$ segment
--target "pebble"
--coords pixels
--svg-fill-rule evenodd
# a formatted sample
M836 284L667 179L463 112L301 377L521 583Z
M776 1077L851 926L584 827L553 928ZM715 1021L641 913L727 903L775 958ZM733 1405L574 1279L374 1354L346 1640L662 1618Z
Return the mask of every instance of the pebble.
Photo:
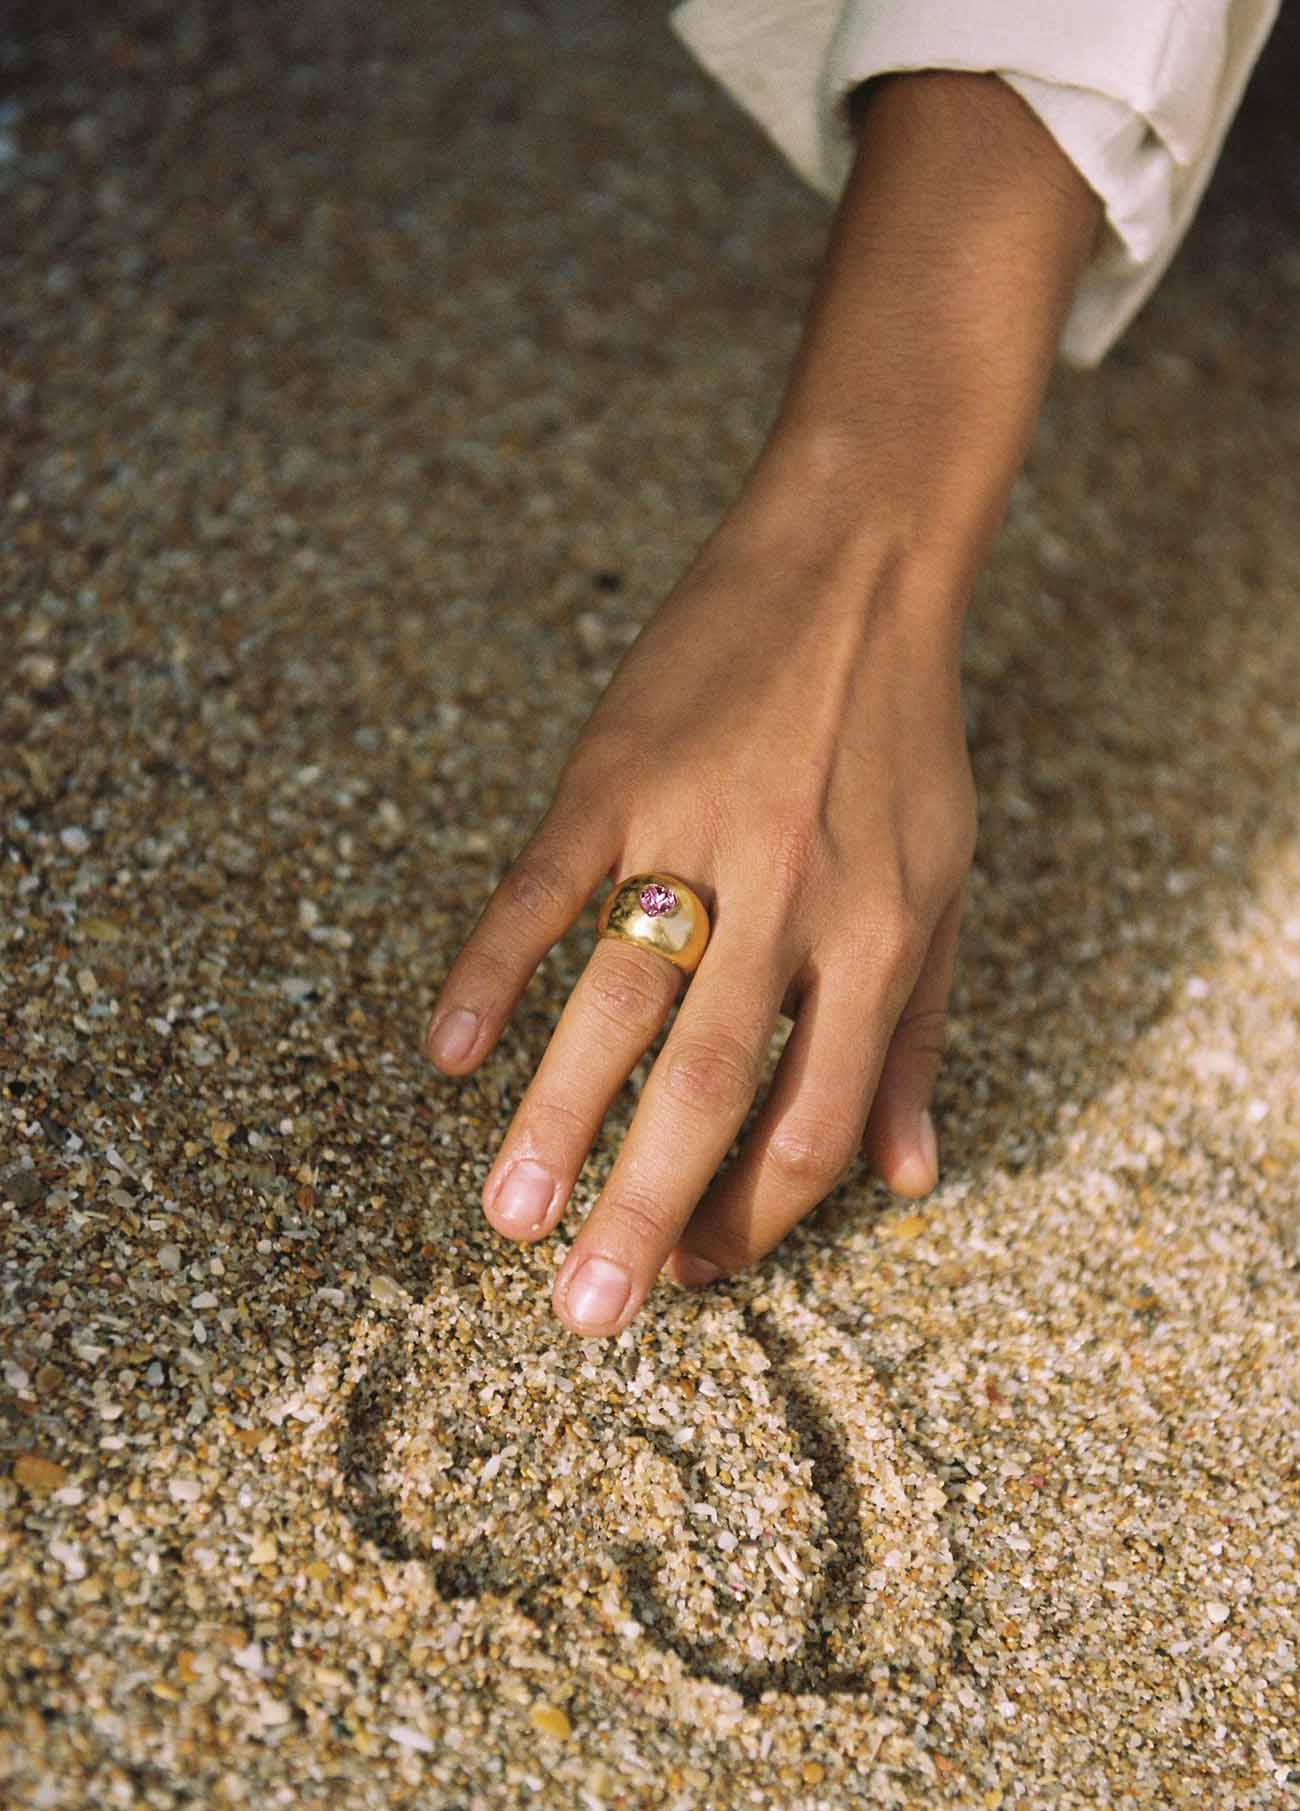
M123 934L122 927L110 920L100 917L91 916L80 920L80 928L84 936L94 941L110 943L119 941Z
M8 1200L21 1209L34 1206L42 1200L44 1193L44 1186L38 1173L34 1167L16 1164L0 1172L0 1200Z
M388 1737L400 1748L412 1753L429 1754L435 1752L435 1744L428 1735L421 1731L407 1726L393 1725L387 1731Z
M566 1740L572 1735L572 1727L570 1719L564 1710L551 1704L542 1703L533 1705L529 1713L529 1719L533 1727L540 1733L557 1740Z
M12 1475L15 1481L30 1494L38 1496L48 1495L66 1484L69 1473L60 1463L35 1454L21 1453L13 1460Z
M87 1571L83 1550L78 1543L54 1538L49 1544L50 1554L62 1567L69 1581L77 1582L85 1578Z

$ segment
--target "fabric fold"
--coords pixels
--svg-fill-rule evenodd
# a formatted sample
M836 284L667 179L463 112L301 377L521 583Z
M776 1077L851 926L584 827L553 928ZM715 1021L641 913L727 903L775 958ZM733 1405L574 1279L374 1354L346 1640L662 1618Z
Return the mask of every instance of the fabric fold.
M853 150L845 102L857 85L878 75L934 68L999 74L1032 108L1104 203L1107 224L1063 332L1060 352L1073 363L1099 361L1155 287L1190 224L1256 60L1276 17L1280 0L991 0L972 8L942 0L688 0L673 13L673 27L700 62L759 124L802 177L826 196L837 197L850 169Z

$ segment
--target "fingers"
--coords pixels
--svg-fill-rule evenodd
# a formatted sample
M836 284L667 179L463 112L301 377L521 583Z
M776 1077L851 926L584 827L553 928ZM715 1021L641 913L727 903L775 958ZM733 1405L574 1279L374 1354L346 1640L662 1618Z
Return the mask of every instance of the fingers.
M730 945L718 934L697 972L671 1032L644 1087L638 1110L604 1189L557 1274L552 1297L557 1314L571 1330L587 1336L616 1334L636 1313L733 1140L753 1100L786 979L773 960L748 945Z
M916 932L825 969L796 991L773 934L756 947L753 925L733 944L716 935L651 1075L610 1179L556 1276L552 1301L561 1320L580 1335L611 1336L632 1320L662 1267L681 1283L699 1283L744 1267L770 1250L834 1185L863 1145L888 1185L903 1194L922 1195L937 1181L937 1154L928 1108L943 1047L943 1029L963 901L959 895L938 922L927 949ZM487 1216L506 1237L544 1237L556 1224L612 1100L662 1026L680 985L680 974L659 956L623 943L602 940L577 985L491 1169L483 1194ZM614 861L594 824L562 835L547 821L503 878L443 985L429 1032L429 1055L450 1073L465 1073L486 1055L541 957L564 932ZM714 1179L754 1099L776 1013L797 1006L798 1016L755 1130L727 1175Z
M573 816L561 821L552 812L503 877L443 982L426 1034L426 1055L446 1073L466 1074L487 1055L542 957L567 931L617 855L599 821Z
M771 1250L832 1188L856 1156L881 1064L891 1016L882 980L855 976L856 985L847 986L841 972L826 970L804 992L766 1102L738 1158L698 1206L666 1268L675 1282L698 1285L744 1268Z
M607 1111L628 1074L656 1036L679 989L681 974L660 956L622 941L600 940L568 1001L540 1064L521 1101L483 1188L484 1209L493 1225L506 1237L532 1239L545 1235L558 1220Z
M901 947L876 975L859 974L856 986L846 987L841 970L828 968L803 995L768 1098L743 1151L698 1206L665 1269L676 1282L696 1286L744 1268L769 1252L835 1185L857 1156L866 1122L873 1159L890 1187L915 1196L927 1192L937 1181L937 1152L927 1110L942 1052L944 1013L951 983L962 904L960 895L941 918L919 970Z
M868 1120L864 1148L873 1168L892 1191L910 1198L922 1197L936 1186L938 1179L937 1141L929 1108L946 1041L947 1011L957 952L959 928L965 900L963 891L956 896L939 921L915 987L892 1036Z

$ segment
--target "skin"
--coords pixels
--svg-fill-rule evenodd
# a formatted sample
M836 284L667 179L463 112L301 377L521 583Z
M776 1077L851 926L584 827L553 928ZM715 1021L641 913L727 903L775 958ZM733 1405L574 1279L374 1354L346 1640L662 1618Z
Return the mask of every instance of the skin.
M928 72L878 82L857 113L857 152L778 419L741 496L622 661L564 766L551 809L497 888L447 976L431 1017L427 1053L447 1075L468 1075L488 1054L539 960L573 923L600 882L660 869L686 878L709 907L713 930L602 1192L555 1276L553 1308L574 1333L612 1336L631 1321L662 1269L680 1284L703 1283L755 1263L828 1193L861 1149L892 1191L917 1198L936 1185L939 1164L929 1106L939 1062L977 812L961 707L960 642L967 600L1027 446L1071 298L1098 231L1100 204L1030 110L997 77ZM599 940L498 1151L483 1192L488 1219L507 1238L539 1240L555 1227L607 1109L681 993L683 977L659 956L622 942ZM769 1093L738 1159L717 1173L752 1103L778 1011L794 1020Z

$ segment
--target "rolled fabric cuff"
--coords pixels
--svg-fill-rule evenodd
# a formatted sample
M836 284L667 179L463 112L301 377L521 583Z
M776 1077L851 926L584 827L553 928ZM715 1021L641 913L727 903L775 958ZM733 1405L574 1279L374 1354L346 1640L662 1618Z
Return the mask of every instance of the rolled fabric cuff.
M843 186L854 155L846 99L861 83L884 74L940 68L1001 75L1032 108L1103 201L1107 223L1063 331L1060 352L1073 363L1096 364L1158 282L1195 213L1257 56L1277 15L1280 0L1093 0L983 0L977 9L949 0L909 0L905 6L870 0L688 0L671 16L674 27L693 54L759 124L805 180L833 199Z

